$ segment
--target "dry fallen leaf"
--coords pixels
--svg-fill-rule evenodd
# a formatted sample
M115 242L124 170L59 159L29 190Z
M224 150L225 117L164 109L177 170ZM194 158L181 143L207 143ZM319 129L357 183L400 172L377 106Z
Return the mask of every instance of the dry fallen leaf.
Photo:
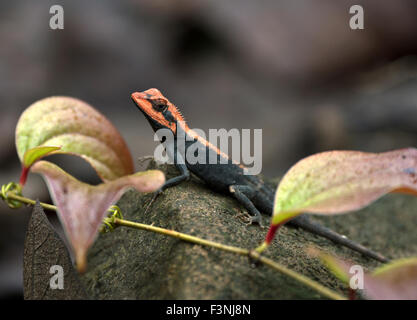
M46 161L38 161L32 166L31 171L39 173L45 178L49 190L54 202L58 209L58 215L71 245L74 251L78 269L81 273L86 267L86 254L88 249L92 244L95 238L109 207L120 198L127 188L132 187L136 188L139 192L153 192L163 185L165 178L163 173L158 170L151 170L122 177L112 181L101 184L97 186L93 186L79 181L64 171L54 164Z

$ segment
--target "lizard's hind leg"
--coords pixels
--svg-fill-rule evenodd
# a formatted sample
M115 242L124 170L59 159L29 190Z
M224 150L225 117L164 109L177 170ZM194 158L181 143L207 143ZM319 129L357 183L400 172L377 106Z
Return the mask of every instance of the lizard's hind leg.
M252 198L254 193L254 189L248 186L244 185L230 185L229 188L230 193L246 208L251 216L249 225L250 224L258 223L261 227L262 225L262 218L261 214L257 208L255 206L250 199Z

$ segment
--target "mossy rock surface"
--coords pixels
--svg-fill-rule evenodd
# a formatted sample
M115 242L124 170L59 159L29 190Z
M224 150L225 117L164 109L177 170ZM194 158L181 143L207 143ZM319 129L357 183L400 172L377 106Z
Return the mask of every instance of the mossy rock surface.
M100 235L89 252L87 273L80 277L89 296L94 299L319 299L324 297L290 278L264 266L254 268L246 258L207 247L191 244L159 234L119 226L114 232ZM128 191L118 203L126 219L171 229L226 244L248 248L254 248L262 242L267 230L259 227L245 225L240 216L245 211L233 198L213 192L197 179L193 178L189 181L167 190L156 200L145 215L144 210L151 198L151 194L140 194L134 191ZM391 258L397 258L417 255L417 197L395 194L384 197L365 209L352 214L329 217L314 216L313 219ZM346 295L346 288L337 280L315 259L309 257L304 251L311 244L370 269L380 264L324 239L299 229L285 228L281 229L266 255L280 263ZM179 174L173 166L161 166L168 178Z
M39 206L33 213L25 244L25 299L253 299L321 299L325 297L290 278L265 266L253 267L247 258L150 232L123 227L116 228L114 232L99 235L88 256L88 271L80 276L73 270L66 249L54 232ZM171 229L226 244L253 249L262 242L267 231L257 226L247 226L240 216L246 211L232 197L213 192L197 179L193 179L165 191L153 204L145 215L144 210L153 195L128 191L118 203L126 219ZM332 217L313 217L311 218L390 258L417 256L417 197L393 194L384 197L365 209L351 214ZM369 269L375 268L379 263L302 230L283 227L265 255L295 271L299 272L342 294L346 294L346 287L331 275L319 261L308 256L305 249L312 245ZM50 264L63 264L65 271L66 290L49 290L47 286L50 278L49 268ZM168 178L179 174L173 166L161 166ZM46 236L55 241L45 241Z

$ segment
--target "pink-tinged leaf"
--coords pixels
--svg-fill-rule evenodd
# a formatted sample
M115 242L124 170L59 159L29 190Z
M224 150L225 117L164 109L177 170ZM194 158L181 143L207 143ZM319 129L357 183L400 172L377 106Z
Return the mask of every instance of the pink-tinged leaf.
M59 153L78 155L89 162L104 182L134 173L133 160L125 142L115 127L100 113L91 106L80 100L68 97L49 97L34 103L23 112L16 127L16 146L19 158L23 164L29 160L24 158L28 151L39 147L52 146L62 147ZM40 159L38 157L33 159L32 163Z
M417 300L417 258L409 258L405 259L397 260L373 271L369 280L365 281L365 288L366 294L370 299L389 300Z
M301 213L311 213L327 215L332 214L338 214L361 209L386 194L392 192L401 192L417 195L417 148L408 148L382 153L369 153L353 151L333 151L320 153L306 158L295 164L286 174L280 183L275 196L274 215L272 222L275 226Z
M417 300L417 257L395 260L377 269L370 273L363 272L363 292L367 299L382 300ZM316 249L309 249L310 254L319 257L326 266L335 276L348 285L350 284L350 279L354 274L349 272L354 264L342 260L336 257Z
M120 198L127 188L132 187L136 188L139 192L153 192L163 185L165 178L163 173L158 170L151 170L122 177L112 181L101 184L97 186L93 186L79 181L52 163L45 161L38 161L32 166L31 171L42 174L45 179L54 202L58 209L58 215L71 245L74 251L78 270L84 271L86 267L86 254L88 249L92 244L95 238L109 207Z

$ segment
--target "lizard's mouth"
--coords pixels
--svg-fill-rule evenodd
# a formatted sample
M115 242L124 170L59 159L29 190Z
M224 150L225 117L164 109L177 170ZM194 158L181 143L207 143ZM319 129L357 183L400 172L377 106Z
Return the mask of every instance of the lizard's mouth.
M147 100L147 98L150 98L150 95L146 93L142 92L135 92L131 94L131 96L134 101L137 100Z
M131 94L131 98L132 100L138 108L139 109L143 112L145 116L149 118L150 116L147 111L149 102L147 98L147 94L140 92L135 92Z

